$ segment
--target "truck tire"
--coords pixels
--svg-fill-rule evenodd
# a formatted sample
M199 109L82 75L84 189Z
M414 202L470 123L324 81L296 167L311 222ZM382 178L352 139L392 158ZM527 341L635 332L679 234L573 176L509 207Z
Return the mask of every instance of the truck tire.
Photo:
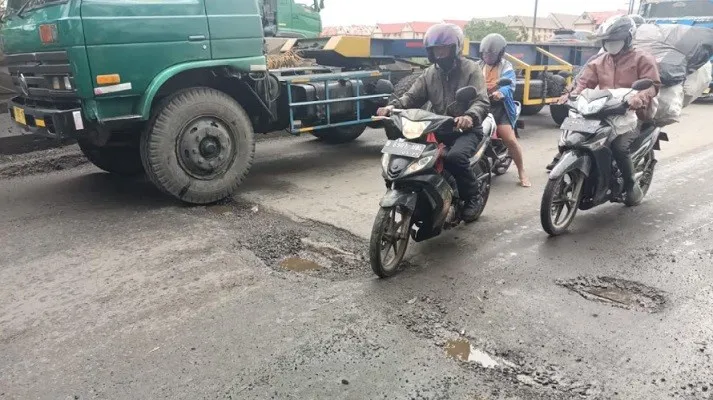
M521 110L521 114L525 116L533 116L538 114L544 107L544 105L523 105Z
M404 77L398 81L394 87L393 95L399 98L405 94L413 85L416 81L423 73L423 71L418 71ZM387 123L383 124L388 139L393 140L403 137L400 131L391 125ZM428 103L421 108L425 109L430 109L430 103Z
M363 134L367 127L364 123L359 125L355 125L338 127L315 131L311 133L320 140L328 144L341 144L353 141Z
M254 159L255 145L253 128L249 118L240 104L223 92L211 88L197 87L182 90L165 99L155 110L152 118L141 138L141 156L148 177L162 191L184 202L191 204L209 204L227 198L235 192L250 170Z
M129 177L144 174L144 169L141 158L139 147L127 145L125 146L113 146L111 145L100 147L93 144L87 140L79 139L78 144L82 152L89 161L97 167L105 171L116 175Z

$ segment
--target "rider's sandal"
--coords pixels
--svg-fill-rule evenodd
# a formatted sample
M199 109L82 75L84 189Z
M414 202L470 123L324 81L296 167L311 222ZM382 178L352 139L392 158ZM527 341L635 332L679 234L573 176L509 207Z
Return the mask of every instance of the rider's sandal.
M532 185L528 178L524 180L520 179L518 183L518 185L524 188L530 188Z

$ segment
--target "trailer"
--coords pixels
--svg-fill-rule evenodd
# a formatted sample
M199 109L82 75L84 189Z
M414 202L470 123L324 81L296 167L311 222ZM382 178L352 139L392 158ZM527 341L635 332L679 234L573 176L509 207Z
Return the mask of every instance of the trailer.
M282 47L281 52L295 52L307 58L312 59L318 64L348 70L373 69L380 71L388 71L395 86L395 95L399 96L404 93L427 66L427 54L421 39L393 39L342 36L325 38L290 40ZM547 105L557 101L571 78L587 60L599 52L599 47L589 44L556 44L510 43L505 56L513 65L517 72L518 78L515 95L517 100L523 105L523 115L536 115ZM478 59L480 43L467 41L462 55L472 59ZM561 123L561 116L553 113L552 117L557 124Z

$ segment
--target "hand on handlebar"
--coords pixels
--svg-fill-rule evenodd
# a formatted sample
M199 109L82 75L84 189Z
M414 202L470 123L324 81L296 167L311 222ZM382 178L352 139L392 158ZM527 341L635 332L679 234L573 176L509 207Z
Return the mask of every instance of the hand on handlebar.
M628 105L630 110L638 110L644 107L644 102L640 97L636 96L633 96L627 100Z
M568 103L570 99L571 94L569 93L565 93L557 100L556 104L560 105L564 105Z
M498 101L502 100L504 97L504 96L500 91L496 91L492 93L491 92L490 96L493 100Z
M394 106L389 106L385 107L382 107L377 110L377 115L383 117L390 116L394 108Z
M463 131L463 130L467 130L473 127L474 123L472 117L466 115L466 116L457 117L454 121L457 129Z

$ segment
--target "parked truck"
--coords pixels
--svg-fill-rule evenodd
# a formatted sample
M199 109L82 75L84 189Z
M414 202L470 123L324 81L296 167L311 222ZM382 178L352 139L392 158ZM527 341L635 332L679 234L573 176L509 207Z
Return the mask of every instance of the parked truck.
M28 132L55 138L75 138L84 154L96 166L111 173L123 175L146 174L160 190L187 203L206 204L233 195L251 168L255 149L254 134L285 130L295 134L309 133L327 143L344 143L358 138L368 126L379 126L370 117L394 88L405 88L422 67L408 60L426 55L420 41L347 37L288 39L282 50L296 53L315 61L306 66L268 70L265 52L265 38L278 35L285 16L279 5L296 4L289 0L171 0L140 2L112 0L9 0L0 36L6 57L6 63L19 94L8 103L8 114ZM573 63L586 58L586 49L575 46L550 46L549 50L532 45L521 45L508 55L524 73L519 86L525 106L543 107L550 100L545 82L536 78L535 73L571 69ZM321 1L299 10L316 13L325 6ZM477 55L477 42L466 47L467 56Z

